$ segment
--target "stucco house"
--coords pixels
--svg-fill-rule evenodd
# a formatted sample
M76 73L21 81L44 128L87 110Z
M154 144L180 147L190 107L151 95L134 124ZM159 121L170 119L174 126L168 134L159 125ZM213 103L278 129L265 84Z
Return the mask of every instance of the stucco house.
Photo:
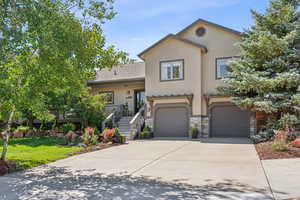
M104 92L109 95L109 103L106 107L106 112L111 113L110 117L114 117L122 104L122 111L117 120L120 129L134 137L143 122L154 129L154 137L190 137L191 127L197 127L201 133L200 137L247 137L255 133L255 114L242 110L233 104L230 98L218 95L216 88L224 84L221 78L228 77L227 62L239 56L239 49L235 44L241 40L241 33L205 20L199 19L176 34L170 34L140 53L139 56L144 62L135 63L117 67L110 70L106 69L99 71L95 80L89 81L94 93ZM138 112L145 105L145 112Z

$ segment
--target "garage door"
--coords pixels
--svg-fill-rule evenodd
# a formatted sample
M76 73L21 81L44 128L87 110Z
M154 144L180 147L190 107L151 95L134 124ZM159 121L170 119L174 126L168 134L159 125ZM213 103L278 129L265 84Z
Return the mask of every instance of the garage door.
M183 107L161 107L156 110L155 115L154 137L188 137L188 110L186 107L182 106Z
M241 110L241 109L234 105L217 105L212 107L211 114L212 118L211 119L211 133L212 137L247 137L249 136L250 128L250 115L248 111Z

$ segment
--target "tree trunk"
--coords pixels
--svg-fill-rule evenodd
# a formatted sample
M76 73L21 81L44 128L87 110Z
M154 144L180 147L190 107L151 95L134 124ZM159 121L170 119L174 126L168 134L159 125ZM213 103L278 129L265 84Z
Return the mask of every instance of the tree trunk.
M29 118L27 122L28 127L31 129L33 129L34 119L34 117L29 117Z
M11 129L13 121L14 113L15 113L15 109L13 108L10 114L9 119L7 125L7 127L4 133L4 137L3 148L1 156L1 160L4 161L6 161L6 157L8 144L9 138L11 134Z

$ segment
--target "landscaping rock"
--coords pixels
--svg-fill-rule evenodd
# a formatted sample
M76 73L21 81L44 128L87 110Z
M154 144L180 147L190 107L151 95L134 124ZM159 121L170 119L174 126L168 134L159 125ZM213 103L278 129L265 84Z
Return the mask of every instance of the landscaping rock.
M71 131L69 131L64 137L68 142L72 142L75 141L75 140L78 136L75 132Z
M40 134L37 136L47 136L48 134L48 130L42 130L41 131L40 130L38 134Z
M55 130L51 130L50 129L49 134L48 136L52 137L56 137L57 133L58 132L54 129Z
M35 136L39 136L38 137L43 135L42 131L43 132L42 130L38 130L35 132Z
M9 172L9 168L8 164L4 161L0 160L0 176L2 176L8 173Z
M62 133L58 133L57 132L56 137L60 138L64 138L64 134Z
M78 136L84 135L83 134L83 132L79 130L75 132Z
M17 166L16 162L12 161L6 161L8 168L8 173L14 172L16 170Z
M28 130L25 134L25 137L31 137L36 135L34 130L30 129L32 130Z
M15 131L13 134L13 138L20 138L24 137L24 132L22 131Z
M79 143L78 146L84 148L88 147L87 146L87 145L83 143Z
M300 148L300 138L297 139L290 143L295 147Z

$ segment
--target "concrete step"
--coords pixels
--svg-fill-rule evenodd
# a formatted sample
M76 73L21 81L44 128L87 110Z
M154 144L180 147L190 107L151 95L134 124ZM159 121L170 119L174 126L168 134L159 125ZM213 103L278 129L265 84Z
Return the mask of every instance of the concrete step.
M125 125L129 125L131 123L127 122L118 122L119 126L120 124Z
M129 121L119 121L118 124L129 124L131 122Z
M120 126L125 127L130 127L130 125L128 124L118 124L119 127L122 127Z
M122 127L121 129L119 126L119 130L122 130L125 131L123 130L130 131L130 128L126 128Z
M120 121L121 120L130 120L134 117L121 117Z
M128 129L129 131L130 127L128 126L118 126L119 129Z
M131 131L127 129L122 129L122 131L120 128L120 132L123 133L129 133Z

